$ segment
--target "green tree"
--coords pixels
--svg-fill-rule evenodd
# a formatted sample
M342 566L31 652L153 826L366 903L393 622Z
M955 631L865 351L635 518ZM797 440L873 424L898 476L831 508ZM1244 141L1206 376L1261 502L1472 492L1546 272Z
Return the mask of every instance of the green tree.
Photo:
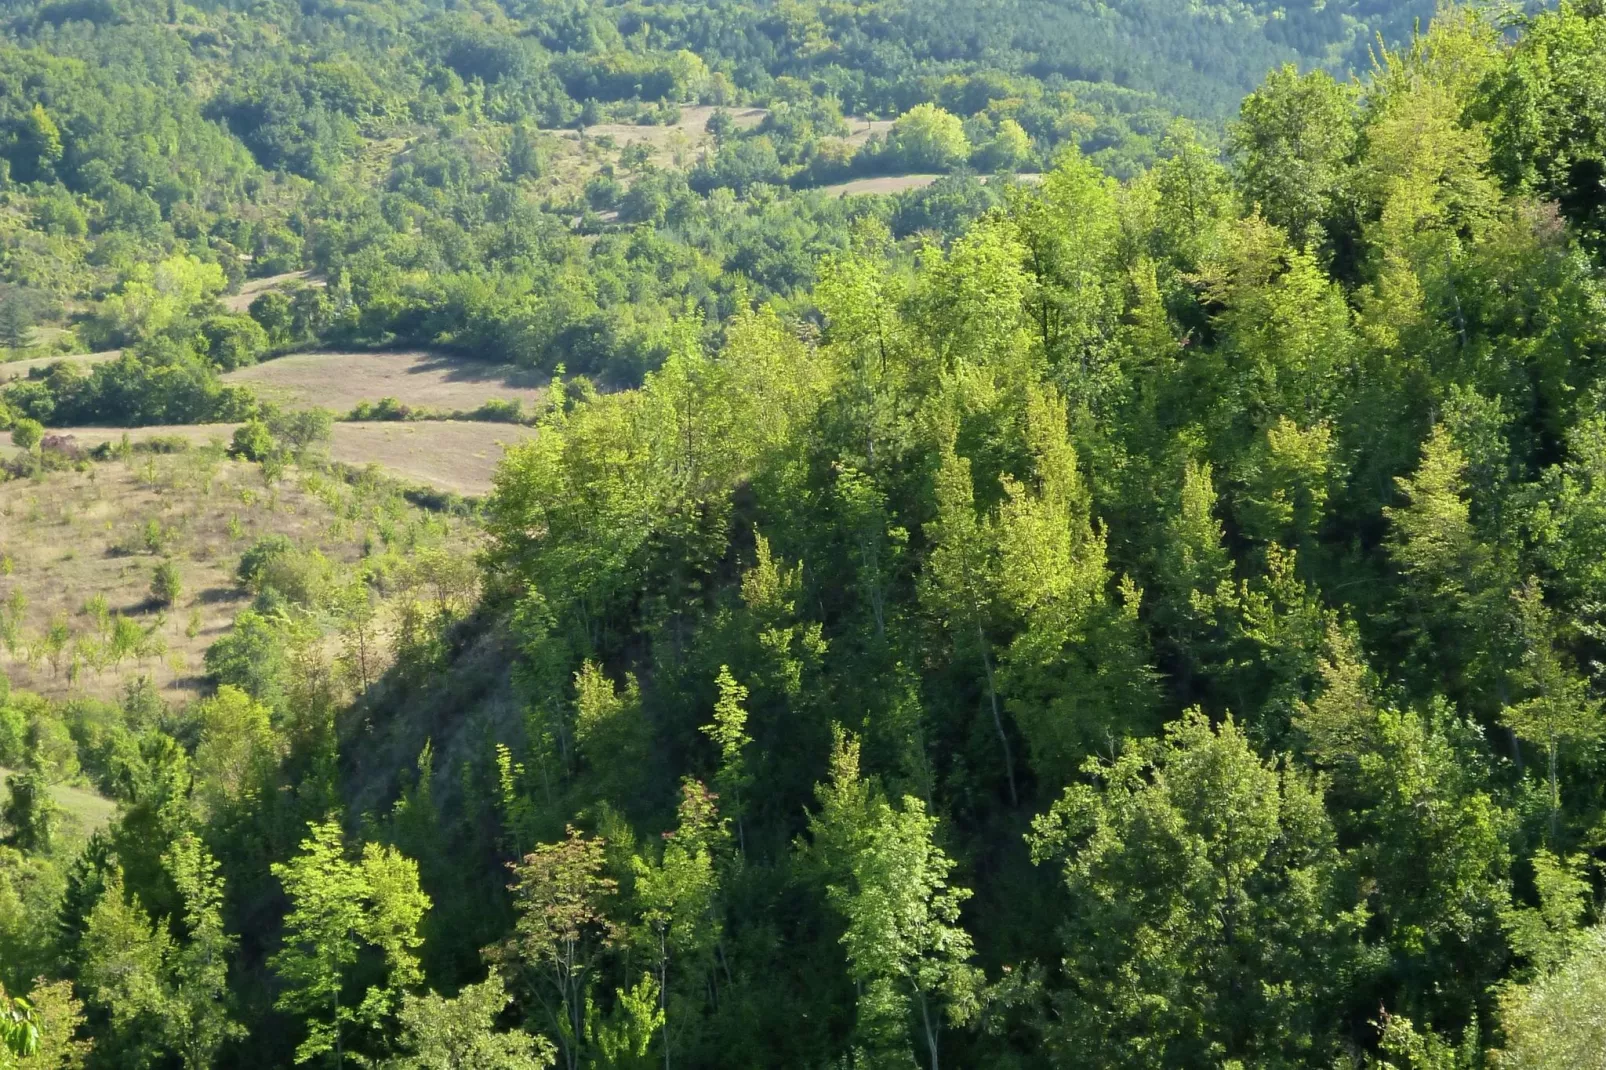
M754 740L746 733L747 712L743 705L748 698L748 689L737 682L726 666L721 666L716 682L719 694L714 711L714 720L701 728L720 749L720 764L713 780L720 798L725 801L724 814L736 824L739 849L745 853L745 841L743 831L743 792L753 783L742 752Z
M500 962L521 964L537 998L547 1009L555 1026L564 1063L568 1070L576 1070L583 1065L587 1033L584 1019L603 953L621 938L621 931L605 912L618 884L604 874L604 842L599 838L586 838L570 826L563 841L540 845L512 867L515 879L512 888L518 919L511 939L494 951Z
M261 461L273 454L276 448L276 443L268 426L263 420L253 419L247 421L233 432L230 452L234 455L249 461Z
M973 952L971 937L959 923L960 908L971 892L948 881L955 864L935 842L938 822L918 799L906 796L896 808L858 778L858 744L838 732L832 763L832 779L816 789L823 808L809 819L815 845L833 874L827 884L828 897L847 923L842 939L852 977L858 987L858 1039L871 1049L893 1059L910 1048L910 1024L917 1028L930 1070L939 1069L941 1024L966 1025L978 1011L983 976L970 962Z
M22 417L12 424L11 438L12 442L17 448L30 452L39 446L43 436L43 425L38 421Z
M36 748L30 748L26 768L9 775L6 780L6 800L0 811L0 824L6 831L2 842L23 851L44 853L49 851L55 838L55 831L60 822L60 811L51 794L47 777Z
M1057 992L1049 1049L1064 1058L1124 1066L1203 1066L1227 1060L1323 1061L1334 1045L1333 984L1359 949L1360 905L1347 899L1335 834L1324 811L1319 781L1261 760L1233 719L1214 726L1195 709L1167 727L1162 739L1130 742L1114 760L1089 759L1090 783L1073 785L1034 825L1029 839L1036 862L1058 861L1071 901L1062 933L1066 985Z
M504 990L500 976L494 972L482 983L466 986L451 1000L432 992L423 995L405 994L397 1019L397 1045L403 1053L378 1064L386 1070L541 1070L554 1064L555 1055L546 1039L517 1030L497 1031L494 1022L512 998Z
M970 154L970 146L962 120L934 104L922 103L912 108L895 120L888 136L887 149L896 161L911 170L945 171L967 159Z
M336 1067L342 1066L352 1026L379 1024L389 1013L403 990L421 979L415 951L420 941L416 929L430 901L418 888L416 864L390 848L365 844L360 864L347 860L344 836L337 821L312 822L297 857L270 867L291 900L284 945L269 961L287 986L276 1002L278 1008L307 1016L308 1037L295 1050L298 1065L326 1055ZM356 1001L345 997L361 950L367 944L383 953L384 979L368 987Z
M40 1038L39 1029L34 1011L28 1001L20 997L10 997L0 987L0 1059L5 1060L0 1064L9 1067L15 1065L14 1060L34 1055L39 1050Z
M988 634L996 597L996 545L986 521L976 513L970 460L957 454L950 443L942 454L936 480L936 516L931 526L932 549L923 576L922 598L948 630L957 650L979 657L983 670L988 706L1000 749L1012 806L1019 798L1010 739L1003 720L1002 704L997 683L992 644Z
M1532 696L1502 710L1499 717L1518 737L1543 746L1547 758L1549 795L1553 834L1562 809L1558 767L1562 746L1592 743L1606 734L1606 718L1584 679L1566 668L1554 645L1555 626L1536 578L1530 578L1525 586L1512 594L1517 606L1522 652L1516 681Z
M28 308L14 290L0 297L0 345L10 350L13 355L19 350L31 347L37 342L33 329L33 320Z
M187 1070L205 1070L211 1066L225 1041L246 1035L232 1016L226 975L238 941L225 930L222 918L223 882L216 862L193 832L186 832L161 860L182 902L181 918L155 923L125 886L121 870L114 869L106 878L105 889L88 919L81 946L82 978L89 1000L108 1011L122 1050L131 1059L137 1052L173 1051Z
M1601 1052L1606 1049L1606 1024L1595 1011L1606 999L1606 926L1598 926L1588 932L1572 955L1559 968L1526 984L1509 986L1501 993L1499 1021L1505 1041L1495 1055L1495 1065L1505 1070L1540 1070L1544 1068L1574 1066L1583 1067L1598 1064Z
M678 1017L670 1000L671 966L676 966L676 979L698 988L712 983L712 958L723 937L723 919L719 911L720 882L715 857L727 850L728 832L716 809L714 798L701 783L690 779L683 782L676 829L666 835L658 858L635 856L632 860L641 927L637 935L656 973L664 1019L661 1027L666 1069L672 1065L673 1033Z
M1302 75L1294 65L1286 65L1271 72L1261 87L1245 99L1231 141L1245 199L1304 249L1322 242L1335 218L1338 200L1356 138L1352 92L1321 69Z
M182 578L176 564L170 560L164 560L154 567L150 590L151 601L156 605L165 607L172 606L181 597L183 590Z

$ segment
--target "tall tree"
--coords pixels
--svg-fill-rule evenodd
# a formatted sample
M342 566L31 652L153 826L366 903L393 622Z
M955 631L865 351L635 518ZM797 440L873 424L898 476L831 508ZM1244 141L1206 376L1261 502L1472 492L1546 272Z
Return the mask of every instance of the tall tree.
M605 911L618 883L604 875L605 843L599 838L586 838L571 826L562 842L540 845L512 867L515 880L511 887L519 914L512 938L493 952L500 963L521 965L536 988L535 996L547 1007L556 1028L560 1053L568 1070L578 1070L585 1058L585 1014L604 952L621 938L622 932Z
M293 905L285 920L285 944L269 961L287 986L275 1004L282 1009L306 1015L308 1034L295 1051L298 1065L326 1055L338 1069L343 1063L352 1026L377 1024L391 1012L403 989L421 980L416 954L418 925L430 903L418 887L417 865L389 847L365 844L360 864L347 860L344 836L337 821L310 822L298 856L271 867ZM345 995L364 944L382 952L383 977L353 1001Z
M818 787L823 811L810 819L815 845L836 875L827 885L828 897L847 923L842 939L851 976L859 987L857 1032L860 1042L889 1059L909 1050L911 1023L917 1028L930 1070L939 1070L943 1020L962 1026L977 1013L983 976L970 962L973 952L971 937L959 923L960 910L971 891L949 883L954 863L934 841L938 822L917 798L906 796L897 808L859 781L857 743L839 734L832 761L832 780Z

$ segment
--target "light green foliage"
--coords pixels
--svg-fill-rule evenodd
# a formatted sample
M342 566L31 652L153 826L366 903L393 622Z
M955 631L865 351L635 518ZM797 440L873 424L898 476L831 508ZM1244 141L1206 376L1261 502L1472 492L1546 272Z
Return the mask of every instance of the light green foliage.
M1351 91L1321 70L1302 75L1290 64L1272 72L1262 86L1243 101L1239 123L1233 129L1233 147L1248 202L1259 207L1266 219L1282 228L1304 249L1323 240L1344 175L1344 169L1356 136Z
M124 1050L130 1058L140 1051L172 1051L187 1070L206 1070L225 1041L246 1035L233 1017L226 976L238 940L224 929L222 915L223 886L218 864L193 832L185 833L162 860L182 904L181 917L154 924L137 899L126 892L122 874L115 870L106 878L105 889L89 917L82 944L83 978L89 1000L108 1011Z
M1405 578L1406 621L1421 646L1431 645L1449 667L1469 666L1488 655L1502 618L1510 619L1504 596L1511 586L1492 550L1475 536L1465 495L1466 460L1442 426L1436 426L1423 446L1420 463L1413 475L1396 478L1403 504L1383 510L1390 523L1389 551Z
M308 1035L296 1049L297 1064L325 1057L336 1066L341 1066L352 1027L379 1024L394 1008L403 990L422 980L415 952L421 939L416 931L430 900L418 888L417 865L390 848L367 843L360 863L349 862L338 822L311 823L300 853L290 861L271 866L291 902L284 947L272 956L271 965L287 985L276 1003L283 1009L307 1015ZM365 944L382 952L385 968L384 981L370 986L355 1005L341 1001L351 970Z
M651 733L642 706L639 688L633 677L627 679L622 695L594 663L586 661L575 675L574 740L579 754L595 772L600 789L609 797L640 776L651 758Z
M1559 858L1545 849L1539 849L1531 860L1534 884L1539 902L1537 907L1512 906L1503 918L1513 950L1525 958L1537 975L1544 975L1566 961L1583 936L1579 927L1591 894L1583 855Z
M176 564L170 560L164 560L154 568L150 588L151 599L157 605L166 607L171 606L182 596L183 590L182 577Z
M40 1070L82 1070L94 1044L92 1040L80 1038L78 1034L84 1024L83 1005L74 995L72 983L68 981L40 981L30 990L27 998L39 1027L38 1049L29 1060L20 1064L23 1068L36 1067Z
M230 450L234 455L250 461L261 461L267 458L274 452L276 445L270 430L265 422L257 419L253 419L246 422L233 433Z
M1598 1065L1601 1052L1606 1049L1606 1027L1597 1011L1606 997L1606 928L1596 926L1581 938L1576 949L1558 968L1526 985L1514 985L1501 994L1500 1024L1506 1039L1492 1061L1503 1070L1537 1070L1541 1068Z
M1117 294L1111 275L1118 226L1113 183L1091 162L1072 149L1065 153L1045 178L1040 192L1013 197L1010 212L1017 224L1019 239L1029 252L1025 262L1034 282L1023 311L1043 357L1056 368L1062 389L1075 400L1095 400L1114 386L1105 349L1113 333Z
M672 976L675 983L697 986L710 978L715 950L720 944L724 926L717 906L721 883L715 860L728 850L729 833L712 796L702 784L689 778L682 785L677 827L665 836L662 851L657 858L636 856L631 859L641 925L636 937L657 974L661 1005L666 1014L661 1028L666 1061L673 1049L673 1031L679 1022L670 1000Z
M397 1046L406 1053L380 1063L387 1070L540 1070L553 1065L555 1057L549 1042L516 1029L503 1032L495 1029L495 1021L510 1000L498 975L493 972L486 981L465 987L451 1000L432 992L422 996L407 994L398 1013Z
M11 430L11 441L16 447L25 451L32 451L38 446L43 436L43 425L35 420L24 418L13 423Z
M911 108L896 120L888 136L888 150L910 171L945 170L966 160L970 154L970 146L960 118L929 102Z
M743 793L753 782L743 757L744 749L754 741L746 732L747 712L743 706L749 691L736 681L726 666L721 666L716 683L719 693L711 723L702 726L702 730L720 750L720 762L713 781L720 797L724 801L723 812L737 826L739 846L742 842Z
M1598 772L1606 602L1606 289L1601 276L1600 0L1575 0L1519 24L1452 8L1411 38L1422 5L1395 2L795 3L396 5L157 5L80 0L19 6L0 45L0 347L123 352L12 376L0 391L5 429L228 423L259 484L217 516L203 493L240 467L207 448L165 458L159 444L14 455L0 493L0 632L19 691L0 686L0 753L12 786L0 850L0 983L32 995L49 1060L113 1067L325 1064L634 1070L743 1067L1473 1068L1596 1064L1594 890L1606 791ZM527 418L483 501L395 490L375 473L324 467L331 417L248 395L225 370L300 348L429 352L455 376L504 375L540 394L477 415ZM206 689L159 658L184 622L66 587L92 573L142 581L184 534L186 578L207 595L231 545L252 603L208 652ZM119 815L93 836L47 802L94 788ZM945 172L897 195L837 196L823 184L909 185L909 167ZM76 547L107 523L127 559L87 560ZM362 557L310 548L316 530L352 534ZM429 436L417 419L382 436L397 450ZM229 603L182 605L197 628ZM1272 69L1227 130L1237 94ZM67 482L95 501L58 510Z
M1587 683L1564 665L1554 649L1555 626L1536 579L1531 578L1522 589L1514 593L1520 627L1521 661L1515 680L1531 696L1502 710L1500 719L1520 737L1544 747L1549 767L1549 789L1552 814L1559 812L1561 805L1558 766L1562 746L1592 743L1606 733L1606 722L1598 699L1591 696Z
M1266 431L1263 449L1257 450L1245 482L1250 486L1241 510L1244 529L1257 539L1288 545L1310 544L1324 516L1330 486L1337 481L1332 428L1323 422L1305 430L1284 416Z
M964 1025L977 1013L982 973L969 962L973 954L970 936L959 924L960 908L971 892L948 881L955 864L933 840L938 826L918 799L906 796L896 808L859 778L858 743L837 731L830 780L816 788L823 809L809 819L815 847L828 869L827 895L847 924L842 939L851 975L859 986L856 1041L885 1061L910 1051L912 1031L917 1033L930 1067L938 1067L942 1024Z
M606 1020L596 1011L594 1005L588 1004L587 1037L597 1053L592 1064L610 1070L633 1070L650 1066L649 1051L653 1038L666 1022L657 981L645 974L632 989L616 989L616 1011Z
M153 264L139 263L130 270L116 291L106 299L103 315L129 340L150 337L192 312L198 305L225 289L226 278L221 267L215 263L205 263L193 256L180 254Z

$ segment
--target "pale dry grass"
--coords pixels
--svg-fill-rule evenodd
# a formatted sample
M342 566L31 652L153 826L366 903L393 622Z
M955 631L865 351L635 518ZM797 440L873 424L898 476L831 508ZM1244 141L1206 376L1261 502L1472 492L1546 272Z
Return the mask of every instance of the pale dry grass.
M34 358L0 363L0 383L27 377L32 370L47 368L55 364L64 362L75 364L88 365L117 359L121 354L122 350L111 350L94 353Z
M323 280L312 279L307 271L296 271L265 277L246 280L237 294L223 295L220 300L224 307L232 312L241 313L246 312L253 301L264 292L276 289L281 289L292 283L299 283L313 287L321 287L325 285Z
M398 478L465 495L480 496L490 491L495 470L506 448L532 437L537 432L521 425L475 421L441 421L377 422L341 422L334 424L330 452L332 458L343 463L358 466L374 464Z
M822 192L835 197L854 195L877 194L893 194L908 190L925 188L945 176L928 173L919 173L894 176L883 176L858 179L817 188ZM1041 173L1018 173L1015 180L1024 185L1035 185L1041 182ZM988 184L992 176L979 176L983 185Z
M17 651L0 648L0 663L16 686L55 697L75 692L114 699L126 679L145 672L169 698L190 697L200 689L204 650L229 628L248 597L233 578L240 556L259 536L285 534L299 545L315 546L335 562L355 562L361 546L357 531L320 499L288 480L268 489L257 466L224 459L214 450L196 450L170 455L135 455L130 461L90 464L85 471L60 471L0 485L0 602L20 591L25 601ZM53 622L65 620L74 638L95 636L98 624L87 606L97 594L105 599L107 611L156 629L167 651L96 672L83 660L73 669L71 646L53 663L39 648ZM162 610L150 603L149 590L154 567L165 558L177 564L184 586L177 604ZM153 553L140 543L142 534L153 523L160 533L163 552Z
M356 467L375 465L393 479L475 497L489 492L496 467L507 447L534 436L535 430L518 424L466 420L458 421L341 421L334 423L327 451L330 460ZM47 433L72 437L80 448L91 449L103 443L117 444L126 433L131 445L163 438L181 438L195 446L226 444L238 424L156 426L139 428L88 427L54 428ZM14 447L0 445L0 453L15 454Z
M226 382L251 386L262 398L295 407L322 407L343 415L360 402L392 397L410 406L436 410L473 411L489 400L518 401L528 407L538 404L545 394L545 377L521 368L462 360L424 352L319 352L292 354L229 373L223 377Z

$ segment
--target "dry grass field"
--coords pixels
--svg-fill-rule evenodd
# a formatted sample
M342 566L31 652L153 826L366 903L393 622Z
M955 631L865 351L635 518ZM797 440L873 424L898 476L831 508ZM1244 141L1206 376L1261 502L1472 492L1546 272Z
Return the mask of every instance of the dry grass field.
M248 597L233 578L240 555L259 537L275 533L319 549L333 561L355 562L362 546L358 533L325 502L292 479L268 489L257 466L225 459L220 451L201 449L170 455L136 454L130 461L92 464L84 471L61 471L0 484L0 583L9 616L15 612L10 600L22 596L18 650L0 649L0 664L16 686L49 695L76 691L112 697L131 668L143 669L170 697L193 693L199 685L204 650L229 627ZM71 644L52 658L43 640L54 624L64 623L73 642L97 632L96 594L105 598L104 614L125 616L160 638L137 663L95 670L81 658L75 671ZM178 567L183 589L177 602L163 611L151 603L150 588L154 567L166 558Z
M479 536L473 522L423 510L406 502L389 484L294 469L270 486L259 465L230 460L220 449L199 448L170 454L145 453L0 484L0 668L16 687L57 699L78 694L113 700L136 675L147 675L171 702L193 698L206 689L204 651L228 631L251 597L236 577L240 556L261 537L284 536L296 547L322 555L323 562L304 575L318 576L312 619L333 630L327 597L362 563L391 576L428 548L442 549L449 560L470 562ZM153 573L163 561L176 566L183 588L171 605L159 606L151 596ZM382 653L396 623L393 585L376 606L375 642ZM133 625L138 640L118 642L119 620ZM338 654L339 640L330 630L323 643L331 659Z
M410 406L452 411L477 409L488 400L517 400L531 408L545 395L545 378L512 366L484 364L416 351L406 352L319 352L292 354L226 374L225 382L249 385L264 399L295 407L322 407L343 415L358 403L392 397Z
M713 140L706 130L707 121L717 109L712 106L682 106L680 121L672 125L641 125L625 123L604 123L587 127L584 132L585 139L593 142L604 138L611 139L617 149L623 149L632 144L643 144L653 151L655 163L665 166L674 165L673 155L677 151L687 152L711 144ZM750 129L760 125L768 114L767 108L727 108L737 129ZM574 143L581 140L580 132L570 129L545 131L561 141Z
M830 196L842 196L868 194L889 194L927 187L943 176L936 174L923 173L894 176L885 176L852 180L818 188ZM1041 173L1021 173L1016 176L1016 180L1025 185L1035 185L1041 181ZM982 176L981 180L984 185L989 181L990 176Z
M46 368L60 362L91 364L118 359L122 350L110 350L95 353L45 357L0 363L0 383L26 377L34 368Z
M482 495L490 491L496 466L506 448L534 436L534 429L515 424L473 421L376 422L337 422L333 427L330 455L335 460L354 466L374 464L397 478L469 496Z
M393 478L469 496L483 495L491 489L492 477L505 449L534 435L535 430L520 425L485 421L343 421L334 423L328 453L331 460L358 467L376 465ZM118 443L125 434L133 444L164 438L180 438L197 447L227 444L238 424L231 424L153 426L140 428L86 427L51 429L51 434L71 436L81 448L91 449L102 443ZM10 452L13 448L4 444L0 452ZM0 485L1 498L9 485Z
M237 294L225 295L220 299L225 308L233 312L246 312L254 299L269 290L282 288L291 283L299 282L312 287L320 287L324 285L323 280L312 280L307 271L297 271L266 277L246 280Z

